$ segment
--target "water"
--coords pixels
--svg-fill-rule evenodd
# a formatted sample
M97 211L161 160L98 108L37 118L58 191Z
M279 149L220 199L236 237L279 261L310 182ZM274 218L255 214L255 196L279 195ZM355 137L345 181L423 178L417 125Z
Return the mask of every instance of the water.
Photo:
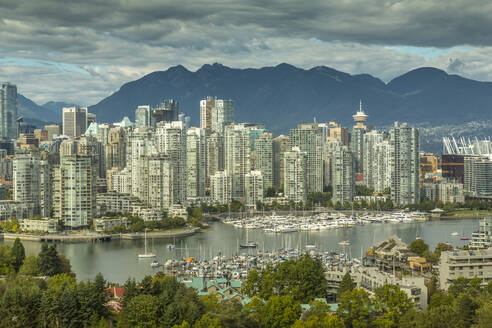
M303 248L307 244L315 244L319 250L332 250L338 252L345 252L354 257L360 257L361 249L365 251L374 243L393 236L397 236L407 243L415 239L418 233L433 250L438 242L448 242L455 246L462 246L468 242L459 240L462 233L470 238L472 232L478 230L478 220L474 219L435 221L392 224L371 224L344 229L280 234L266 233L260 230L248 230L248 240L258 242L260 250L269 250L283 248ZM144 240L123 240L103 243L88 243L58 244L58 250L71 260L72 268L79 280L92 279L98 272L102 273L107 280L121 283L131 277L141 279L146 275L150 275L159 270L150 267L151 259L137 259L138 253L143 253L144 245ZM211 224L212 230L185 238L148 240L148 248L157 255L157 260L162 263L167 259L174 258L194 257L198 259L211 258L220 252L227 256L231 256L239 252L243 253L256 252L256 250L238 250L238 244L246 242L246 230L238 229L232 226L217 222ZM24 243L27 255L36 254L41 250L41 243L25 241ZM344 248L337 243L348 239L351 245ZM176 242L176 247L175 251L168 251L167 244ZM454 231L459 232L460 236L450 236ZM0 245L11 241L0 241Z

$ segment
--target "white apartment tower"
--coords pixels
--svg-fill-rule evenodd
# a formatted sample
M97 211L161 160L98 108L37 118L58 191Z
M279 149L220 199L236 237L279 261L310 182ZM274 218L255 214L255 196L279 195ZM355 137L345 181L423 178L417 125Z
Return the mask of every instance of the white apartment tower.
M222 204L229 204L232 200L232 179L230 175L229 175L227 171L217 171L211 178L211 192L210 194L212 199L215 203Z
M244 181L245 175L251 171L250 154L250 136L248 128L241 124L232 124L225 127L224 142L224 149L225 169L231 177L232 181L232 195L233 199L241 199L244 197L245 185Z
M164 154L168 156L173 169L173 203L178 204L178 203L182 204L186 201L187 193L186 189L187 185L187 177L186 179L187 169L186 130L182 121L174 121L172 122L167 122L157 127L155 136L157 140L156 148L159 154Z
M23 203L32 203L34 206L34 214L44 217L50 217L51 206L52 202L52 185L50 167L48 162L30 157L16 157L13 161L13 174L14 200Z
M250 172L245 175L245 202L246 206L252 208L256 207L257 202L263 202L264 188L264 183L262 173L261 171L256 170Z
M264 132L259 138L255 140L254 163L254 169L262 173L263 181L264 185L263 186L264 190L267 190L268 188L273 186L273 134L268 132Z
M61 158L61 163L54 170L54 218L61 220L68 229L75 230L87 227L90 219L94 218L96 214L96 186L97 172L96 167L92 165L91 156L77 155L70 155Z
M291 129L291 147L298 147L301 151L306 153L307 157L307 193L322 192L323 190L323 172L322 149L322 136L316 123L311 123L307 124L299 124L297 129Z
M412 128L405 123L395 122L390 132L390 142L393 153L393 162L394 168L391 189L392 201L399 205L413 204L420 201L419 175L420 161L419 155L420 149L418 129Z
M292 150L284 153L284 194L287 199L297 202L305 202L307 198L307 156L306 152L302 152L298 147L293 147Z
M332 201L342 203L347 202L351 202L353 199L355 187L353 157L351 152L348 147L343 145L341 141L338 140L334 140L329 143L337 144L331 155L331 159L330 163L331 167L331 175L333 191Z
M186 179L187 187L186 185L187 197L189 199L194 199L205 196L206 174L207 171L206 166L207 162L206 155L206 134L205 130L198 127L192 127L187 130L186 147L186 162L187 160L186 168L187 170Z

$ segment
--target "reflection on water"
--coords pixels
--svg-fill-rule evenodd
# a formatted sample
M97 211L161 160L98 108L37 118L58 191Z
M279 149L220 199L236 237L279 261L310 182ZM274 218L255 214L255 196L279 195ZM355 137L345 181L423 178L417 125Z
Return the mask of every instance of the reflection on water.
M466 241L461 241L459 237L463 234L470 237L472 231L478 230L478 220L462 220L419 222L396 224L387 223L381 224L372 224L344 229L277 234L266 233L261 230L248 230L248 241L257 241L259 250L270 250L282 248L299 248L304 249L306 244L315 244L318 249L326 251L347 252L349 256L357 257L361 256L361 250L366 250L374 243L392 236L397 236L407 243L411 242L418 235L426 241L433 250L438 242L448 242L455 246L465 245ZM91 279L100 271L108 281L123 282L130 277L140 279L149 274L153 274L157 270L150 267L151 259L137 259L137 254L143 252L144 240L128 241L124 240L101 243L58 244L58 250L71 260L72 268L79 280ZM228 257L238 253L253 253L257 251L253 249L240 250L238 244L246 242L246 231L232 226L220 223L213 223L210 231L183 238L169 239L148 239L148 245L157 256L157 260L162 263L168 258L177 258L194 257L198 259L211 258L220 252ZM37 254L40 250L42 244L34 242L23 242L28 254ZM352 244L344 249L338 243L347 240ZM167 245L171 243L176 244L175 250L168 250ZM451 236L451 232L459 232L460 236Z

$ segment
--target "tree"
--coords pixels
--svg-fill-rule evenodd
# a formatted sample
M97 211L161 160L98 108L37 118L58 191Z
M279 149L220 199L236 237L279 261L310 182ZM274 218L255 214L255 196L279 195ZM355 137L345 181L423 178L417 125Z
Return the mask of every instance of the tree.
M223 326L221 324L220 320L216 318L211 318L208 314L204 314L201 319L196 322L193 326L193 328L222 328Z
M49 276L53 276L59 274L63 272L62 267L62 261L58 255L55 245L48 246L46 243L44 243L40 252L38 260L40 272L42 275Z
M290 327L299 317L301 313L301 308L299 304L295 302L293 297L290 294L285 296L272 296L265 304L260 311L260 316L264 327L279 328Z
M379 327L398 327L402 319L409 311L414 310L414 305L405 292L401 291L399 287L395 285L384 285L376 289L374 294L374 308L378 317L374 323Z
M346 327L363 328L372 327L371 322L371 318L373 314L373 304L367 292L361 289L353 289L352 291L348 291L343 294L340 301L340 304L337 310L337 314L343 321Z
M39 307L41 296L41 291L39 287L32 282L26 281L15 281L9 286L8 286L0 298L0 323L0 327L17 327L21 328L28 327L38 327L38 319Z
M459 295L456 299L457 312L460 313L461 319L464 322L465 326L470 327L475 321L476 311L480 308L480 304L473 298L469 294L465 293Z
M151 328L158 327L158 318L159 302L157 297L150 295L139 295L130 300L128 305L125 309L124 314L131 326L137 328Z
M429 246L421 239L417 239L413 241L412 241L408 248L410 251L422 257L426 251L429 251Z
M23 263L23 262L25 258L25 251L24 247L19 238L16 238L11 249L11 254L13 257L13 266L16 272L18 272Z
M29 276L38 276L40 271L39 269L38 258L35 256L30 256L26 257L24 261L22 266L20 267L19 274Z
M476 324L473 328L490 328L492 321L492 300L491 300L486 303L479 309L477 311L476 320Z
M348 271L343 277L338 290L337 293L337 299L340 300L342 295L347 291L352 291L356 286L351 276L350 275Z

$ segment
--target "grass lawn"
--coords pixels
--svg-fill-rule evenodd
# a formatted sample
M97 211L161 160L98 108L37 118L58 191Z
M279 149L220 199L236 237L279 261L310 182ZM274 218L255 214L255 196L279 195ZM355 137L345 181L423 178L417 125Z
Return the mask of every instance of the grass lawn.
M492 214L492 210L454 210L456 211L451 211L446 214L451 215L471 215L476 214L480 215L487 214Z

